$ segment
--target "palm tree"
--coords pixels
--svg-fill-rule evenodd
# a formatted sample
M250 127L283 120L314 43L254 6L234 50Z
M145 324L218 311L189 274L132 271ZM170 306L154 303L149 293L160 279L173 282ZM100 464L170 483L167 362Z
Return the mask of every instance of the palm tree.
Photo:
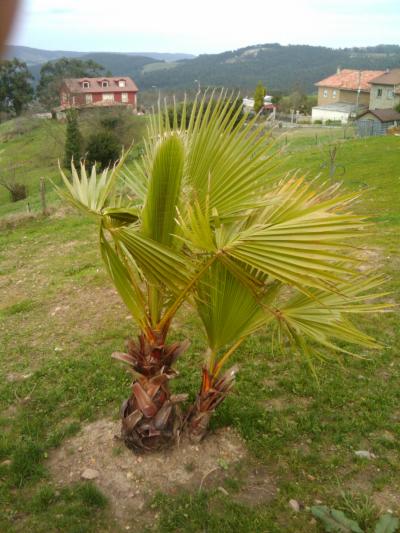
M97 220L101 253L110 276L140 330L138 342L129 341L127 353L113 353L114 357L128 364L133 374L131 394L122 406L122 437L127 445L136 450L150 450L171 444L185 427L193 440L202 440L213 412L232 388L238 368L227 366L235 351L248 336L262 328L274 328L308 359L319 354L315 345L320 343L327 353L347 352L344 343L354 343L369 348L377 348L376 341L356 328L349 320L349 314L379 311L385 305L371 302L371 291L383 282L382 276L357 270L357 249L347 242L367 227L364 218L352 213L349 205L359 197L358 193L340 193L337 185L323 186L296 173L278 180L272 171L276 166L275 147L259 125L245 117L237 124L238 111L226 101L224 92L215 102L195 101L188 123L184 108L180 123L175 115L171 125L166 110L151 117L143 159L128 170L124 155L117 166L97 176L94 167L89 177L82 163L80 177L72 165L72 183L62 174L65 188L59 192L71 203ZM203 323L207 345L197 400L182 417L178 404L186 397L171 394L169 381L177 375L172 365L188 346L188 341L167 344L167 336L177 311L185 303L191 305Z

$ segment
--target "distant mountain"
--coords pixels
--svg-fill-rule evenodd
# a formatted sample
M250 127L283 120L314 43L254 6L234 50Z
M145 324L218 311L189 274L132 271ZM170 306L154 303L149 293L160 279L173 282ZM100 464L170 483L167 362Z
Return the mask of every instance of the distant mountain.
M167 63L160 61L156 61L152 58L133 55L131 56L115 53L87 53L78 55L79 60L87 60L91 59L104 67L106 71L115 76L123 75L132 77L135 81L141 79L142 73L146 66L153 65L156 69L159 63L161 65L166 65ZM38 64L32 64L28 67L34 77L36 82L38 82L40 77L40 71L43 63ZM68 56L60 56L64 58Z
M39 49L23 46L18 46L11 45L7 46L5 55L7 59L16 58L25 62L29 66L45 63L45 62L58 59L62 57L78 57L82 55L82 52L60 51L52 51Z
M182 53L168 53L146 52L139 52L135 53L126 53L126 55L133 56L142 56L152 58L160 61L173 62L182 60L187 59L192 59L196 57L195 55Z
M153 87L168 91L194 90L200 82L201 87L223 87L241 90L245 93L252 93L258 81L262 81L270 92L288 92L299 89L309 93L315 90L314 83L335 72L338 66L345 68L380 70L387 68L400 67L400 45L380 45L371 47L335 49L320 46L294 45L283 46L276 43L251 46L218 54L208 54L192 57L187 54L140 53L122 53L95 52L91 53L60 51L49 51L11 45L8 50L8 57L16 57L27 62L36 79L39 78L41 65L45 62L63 57L79 57L83 59L92 59L101 64L114 75L130 75L142 91L149 90Z
M55 51L45 50L23 46L9 45L6 51L6 58L11 58L15 57L25 62L29 65L40 64L51 60L55 60L64 57L78 57L86 55L102 54L104 53L92 52L60 51ZM164 61L169 62L174 61L178 61L182 59L191 59L195 57L194 55L182 53L138 52L129 52L125 53L110 53L114 55L131 56L137 56L146 57L160 61Z
M252 46L218 54L201 55L191 60L177 62L175 69L145 69L139 82L142 89L149 88L154 85L164 89L181 89L194 87L194 80L198 80L203 88L209 86L221 86L240 89L244 91L253 91L258 81L263 81L269 91L280 91L287 92L297 88L309 92L315 91L314 83L335 72L338 66L346 68L379 70L387 68L400 67L400 45L384 45L362 48L334 49L323 47L300 45L283 46L274 43Z

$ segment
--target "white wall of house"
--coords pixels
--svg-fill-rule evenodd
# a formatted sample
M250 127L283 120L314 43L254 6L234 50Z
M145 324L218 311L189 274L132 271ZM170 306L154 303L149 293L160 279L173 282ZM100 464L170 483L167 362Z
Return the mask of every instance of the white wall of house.
M322 122L326 122L328 120L336 121L340 121L344 124L348 122L349 117L349 113L347 112L321 109L315 106L312 110L312 121L321 120Z

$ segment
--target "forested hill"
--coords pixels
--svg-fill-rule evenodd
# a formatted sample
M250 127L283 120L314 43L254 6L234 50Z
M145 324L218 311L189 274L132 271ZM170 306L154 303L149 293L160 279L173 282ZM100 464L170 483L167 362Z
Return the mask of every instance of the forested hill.
M210 86L222 86L250 93L260 79L270 92L282 91L286 93L296 89L309 93L315 90L314 83L335 72L338 66L345 68L381 70L387 68L400 67L400 45L383 45L361 48L333 49L319 46L297 45L283 46L275 43L257 45L217 54L210 54L189 58L183 54L167 54L157 53L140 56L133 54L109 53L53 52L23 47L9 47L8 56L15 56L27 62L37 81L40 74L40 68L45 61L57 59L63 55L67 57L78 57L82 59L92 59L105 67L112 75L128 75L134 78L141 91L155 86L159 89L172 90L180 89L195 90L199 82L202 88Z
M195 80L199 80L201 86L223 86L252 91L259 80L263 81L268 91L289 91L296 88L309 92L313 91L315 82L335 72L338 67L376 70L400 66L400 45L385 45L374 47L346 49L333 49L322 47L299 45L282 46L278 44L266 44L243 48L239 50L210 55L201 55L191 60L178 62L174 69L145 70L139 83L144 88L155 86L169 89L193 87Z

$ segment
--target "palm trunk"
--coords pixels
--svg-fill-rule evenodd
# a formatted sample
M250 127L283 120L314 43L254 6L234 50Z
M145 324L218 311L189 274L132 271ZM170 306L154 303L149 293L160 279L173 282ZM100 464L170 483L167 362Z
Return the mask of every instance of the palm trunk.
M187 419L187 429L190 439L195 442L200 442L206 436L212 415L219 404L224 400L234 384L238 368L236 365L224 373L222 377L218 379L209 372L207 368L203 368L201 388L194 404L188 414Z
M121 409L122 426L121 431L121 437L126 446L136 451L144 451L157 450L172 445L175 441L181 425L181 415L177 403L185 399L185 395L171 395L168 382L178 374L171 367L181 353L187 349L189 343L187 341L166 345L164 337L154 332L150 340L143 334L139 336L139 344L129 340L127 354L119 353L114 353L113 357L129 364L137 378L132 383L131 396L123 402Z

